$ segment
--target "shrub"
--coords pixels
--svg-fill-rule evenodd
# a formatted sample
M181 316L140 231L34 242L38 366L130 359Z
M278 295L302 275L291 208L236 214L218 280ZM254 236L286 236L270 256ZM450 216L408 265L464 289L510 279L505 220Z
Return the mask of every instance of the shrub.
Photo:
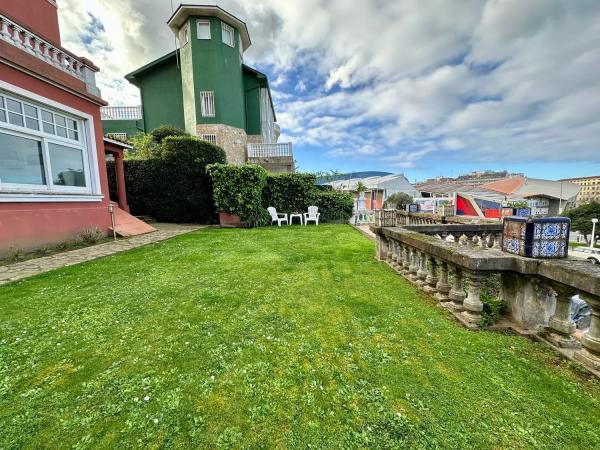
M162 144L164 140L168 137L175 136L191 136L183 130L171 125L162 125L149 132L153 140L156 144Z
M216 210L213 200L211 179L206 172L206 165L225 162L225 152L219 147L187 135L166 136L152 156L146 159L125 160L125 173L128 202L132 215L149 215L160 221L171 222L214 222ZM109 170L109 177L111 188L111 198L115 198L116 184L114 177L114 170Z
M95 244L101 240L106 236L104 232L97 227L93 227L89 228L84 228L78 233L76 237L76 241L79 242L90 245Z
M131 141L133 148L132 152L126 152L126 159L146 159L154 157L158 155L160 147L154 140L151 134L147 133L139 133L131 138Z
M264 207L273 206L280 212L288 213L301 212L306 212L309 206L313 205L315 201L316 193L315 185L316 181L316 176L312 174L300 173L285 173L287 174L269 175L267 178L267 184L264 193Z
M500 275L496 274L488 276L482 284L481 291L481 300L483 304L482 319L481 317L480 325L487 326L494 324L502 317L506 309L506 305L501 296L501 284Z
M240 216L241 220L252 226L264 225L268 220L268 215L263 205L263 193L266 187L267 173L265 169L257 165L249 164L241 166L229 164L214 164L208 167L208 172L212 178L214 198L218 211Z
M353 214L354 201L353 198L350 194L338 191L315 191L315 206L317 206L321 215L321 220L325 222L347 222Z

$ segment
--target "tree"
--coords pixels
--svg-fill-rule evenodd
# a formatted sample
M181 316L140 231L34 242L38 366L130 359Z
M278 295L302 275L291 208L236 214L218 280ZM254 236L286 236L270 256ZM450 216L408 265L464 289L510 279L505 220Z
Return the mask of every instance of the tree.
M413 203L413 198L408 194L401 192L390 195L384 204L384 208L393 208L401 210L401 209L405 209L406 206Z
M368 191L366 186L362 181L358 181L355 191L359 193Z
M593 226L592 223L592 219L596 218L600 219L600 202L591 202L569 210L563 213L562 215L571 219L571 230L581 232L587 243L588 241L588 235L591 234ZM596 225L596 234L600 234L600 226Z

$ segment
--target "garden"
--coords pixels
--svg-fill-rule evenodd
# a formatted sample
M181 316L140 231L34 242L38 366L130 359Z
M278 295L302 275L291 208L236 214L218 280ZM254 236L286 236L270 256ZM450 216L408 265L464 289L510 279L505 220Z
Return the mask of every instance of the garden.
M385 265L374 260L373 244L348 225L324 225L317 227L235 229L205 229L131 251L58 270L0 287L0 448L423 448L598 448L600 384L595 379L541 345L507 333L467 331L444 310Z

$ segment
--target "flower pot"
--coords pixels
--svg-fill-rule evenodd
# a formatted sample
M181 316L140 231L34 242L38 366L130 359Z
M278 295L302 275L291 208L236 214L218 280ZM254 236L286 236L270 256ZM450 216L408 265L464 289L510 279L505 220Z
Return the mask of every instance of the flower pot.
M224 212L219 212L219 218L220 226L222 227L239 228L243 228L247 227L247 224L241 220L239 216L231 214Z

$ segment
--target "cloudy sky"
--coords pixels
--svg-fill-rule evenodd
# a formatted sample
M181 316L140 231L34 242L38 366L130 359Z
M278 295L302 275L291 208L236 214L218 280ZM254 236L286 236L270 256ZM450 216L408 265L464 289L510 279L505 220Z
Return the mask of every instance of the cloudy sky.
M245 55L246 62L269 74L279 122L284 132L281 140L293 142L300 170L382 170L406 173L411 180L438 175L454 176L475 169L504 169L550 178L600 174L600 0L224 0L216 3L246 21L254 44ZM100 82L104 98L114 105L139 104L139 93L123 79L123 75L174 49L174 40L165 23L171 13L171 0L59 0L63 45L77 53L86 55L102 68Z

